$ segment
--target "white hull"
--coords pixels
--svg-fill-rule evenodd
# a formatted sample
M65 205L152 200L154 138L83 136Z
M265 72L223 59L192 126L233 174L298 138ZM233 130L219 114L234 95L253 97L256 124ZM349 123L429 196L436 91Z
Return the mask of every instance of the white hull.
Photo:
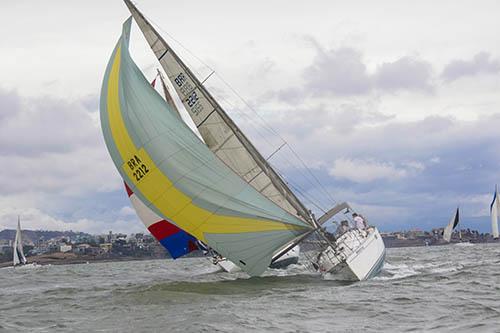
M300 247L301 246L297 245L269 266L276 269L285 268L291 264L295 264L298 262L300 253ZM237 272L241 270L239 267L230 261L224 258L217 261L216 260L216 264L225 271L231 273Z
M230 273L241 271L241 268L236 265L232 262L228 260L225 258L224 258L216 262L216 264L224 271Z
M15 268L16 269L29 269L36 268L40 267L40 265L36 263L28 263L26 264L21 264L13 266L11 266Z
M382 238L376 228L370 228L368 232L362 231L355 229L349 231L337 239L337 254L331 246L318 255L318 270L324 274L329 274L335 279L353 281L360 281L369 279L377 275L383 267L386 251Z

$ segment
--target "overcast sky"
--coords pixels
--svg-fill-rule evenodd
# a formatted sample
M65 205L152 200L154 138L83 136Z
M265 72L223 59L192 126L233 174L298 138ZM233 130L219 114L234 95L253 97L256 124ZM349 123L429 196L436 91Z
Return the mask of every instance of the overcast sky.
M416 228L426 229L445 225L457 205L462 206L463 226L489 231L488 208L495 183L500 183L500 22L500 2L496 1L239 1L166 1L142 0L136 4L202 79L215 70L218 76L211 77L206 84L266 156L281 145L281 138L289 142L336 201L349 201L383 231ZM24 228L47 229L71 229L98 233L110 230L132 233L144 230L131 207L118 174L105 148L98 119L98 98L105 68L128 13L126 6L120 0L26 1L0 1L0 162L3 171L0 180L0 228L14 228L17 214L21 214ZM324 210L331 202L313 181L306 181L307 174L287 147L270 159L289 182L298 186ZM158 64L135 25L132 40L132 54L148 79L153 79ZM258 114L248 109L222 82L220 77L231 84Z

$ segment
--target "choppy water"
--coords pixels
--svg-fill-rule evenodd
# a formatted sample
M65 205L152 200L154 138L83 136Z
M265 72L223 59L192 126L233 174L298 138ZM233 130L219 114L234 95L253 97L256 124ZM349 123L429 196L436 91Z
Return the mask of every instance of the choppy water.
M243 274L214 273L215 268L204 258L106 263L13 269L0 269L0 331L50 332L55 331L145 332L150 331L177 332L290 332L427 331L500 332L500 244L465 246L453 245L440 247L389 249L386 264L381 275L373 280L349 284L328 280L309 272L299 264L284 270L269 270L262 278L248 278Z

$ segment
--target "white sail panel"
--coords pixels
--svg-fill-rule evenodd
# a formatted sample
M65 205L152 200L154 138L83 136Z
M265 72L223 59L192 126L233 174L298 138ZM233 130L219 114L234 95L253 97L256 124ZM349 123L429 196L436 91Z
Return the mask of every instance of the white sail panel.
M455 213L446 227L445 227L443 235L443 239L448 242L450 242L452 233L455 227L458 225L459 221L459 210L458 207Z
M19 264L20 264L20 260L17 249L17 234L16 237L13 248L13 265L15 266Z
M20 223L20 219L18 216L18 221L16 233L14 242L13 247L13 262L14 266L20 264L26 264L27 262L23 250L22 239Z
M212 152L232 170L258 191L286 211L310 223L308 211L305 207L229 117L196 77L155 30L145 18L129 0L124 0L157 58L198 129L205 142Z

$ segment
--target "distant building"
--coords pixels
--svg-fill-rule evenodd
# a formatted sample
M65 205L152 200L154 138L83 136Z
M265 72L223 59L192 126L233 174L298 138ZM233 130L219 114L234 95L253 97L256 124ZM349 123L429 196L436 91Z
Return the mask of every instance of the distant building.
M74 247L73 252L77 254L86 254L89 250L92 247L88 244L84 243L85 244L79 244Z
M72 249L72 245L64 244L60 244L59 247L59 251L63 253L70 252Z
M1 241L0 239L0 253L3 253L11 251L12 247L12 241L10 240L6 240L2 239Z
M112 248L112 244L110 243L102 243L104 244L100 244L100 249L101 249L103 253L107 253L111 252Z

